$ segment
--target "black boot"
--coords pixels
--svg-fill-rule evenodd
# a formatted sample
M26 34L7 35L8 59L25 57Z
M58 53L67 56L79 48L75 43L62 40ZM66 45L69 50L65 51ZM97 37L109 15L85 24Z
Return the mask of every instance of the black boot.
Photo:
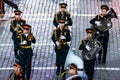
M56 73L56 75L59 75L60 73L60 69L57 68Z

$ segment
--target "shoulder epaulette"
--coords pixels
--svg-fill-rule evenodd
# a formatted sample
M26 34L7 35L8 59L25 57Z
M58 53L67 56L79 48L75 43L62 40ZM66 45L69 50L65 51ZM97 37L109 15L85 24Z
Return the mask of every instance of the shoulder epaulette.
M25 19L21 18L21 20L25 21Z
M55 31L59 29L55 27L53 30Z
M95 15L94 18L97 18L98 15Z
M97 19L100 20L101 15L97 15Z
M82 44L86 44L86 42L84 38L82 41Z
M9 20L11 21L9 22L13 22L15 19L16 18L13 18Z
M70 12L66 12L66 13L70 15Z
M63 28L66 30L69 30L68 26L67 26Z
M55 15L57 15L61 12L56 12Z

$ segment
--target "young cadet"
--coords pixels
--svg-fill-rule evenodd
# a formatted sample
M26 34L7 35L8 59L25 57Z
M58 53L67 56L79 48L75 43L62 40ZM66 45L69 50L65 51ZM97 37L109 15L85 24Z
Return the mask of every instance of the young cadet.
M100 31L101 35L102 36L98 39L101 41L103 48L103 53L101 48L101 51L100 49L98 60L101 61L103 62L101 63L106 63L106 61L107 49L109 38L109 29L103 32ZM96 17L91 20L90 19L90 23L97 26L101 26L101 24L102 26L101 21L105 20L109 18L108 11L109 11L109 7L106 5L101 5L100 9L101 7L101 14L97 15L96 16ZM108 26L111 24L106 24ZM97 30L96 28L95 30ZM99 30L98 29L98 31L99 31ZM103 57L102 58L102 56L103 56Z
M23 32L20 34L19 35L17 38L20 40L18 40L20 48L19 49L19 60L23 70L23 74L25 75L25 80L30 80L30 76L31 72L32 61L33 51L31 45L33 42L35 44L36 43L36 39L35 38L31 32L31 26L27 24L23 24L25 25L22 25L23 29Z
M83 57L84 67L86 73L88 77L88 80L93 80L94 68L96 58L94 58L90 60L88 60ZM82 41L79 47L79 50L82 50L82 53L85 52L86 52L86 49L88 51L90 49L86 47L88 46L86 46L88 41L91 39L93 33L93 29L91 28L87 28L86 30L87 34L86 38L82 40ZM82 54L82 55L83 55L84 54Z
M68 42L71 40L70 35L70 31L67 29L65 29L65 20L63 19L59 20L58 19L59 25L61 27L59 27L55 29L54 29L52 37L52 41L53 41L55 45L56 59L56 67L57 65L56 75L59 75L61 67L62 67L62 71L60 72L64 72L64 66L67 54L68 54L69 48Z
M60 11L56 13L55 12L53 23L56 28L58 27L59 23L58 21L61 19L64 19L65 20L65 24L66 28L71 29L67 26L72 26L73 23L71 18L71 14L70 13L66 11L66 9L68 5L65 3L61 3L59 4L60 8Z
M27 22L25 20L21 18L21 13L23 13L19 10L15 10L14 12L15 14L15 18L13 19L11 19L10 24L10 30L12 33L12 38L14 46L14 54L17 59L17 56L19 47L19 43L17 41L18 37L17 39L18 34L22 32L22 27L21 26Z

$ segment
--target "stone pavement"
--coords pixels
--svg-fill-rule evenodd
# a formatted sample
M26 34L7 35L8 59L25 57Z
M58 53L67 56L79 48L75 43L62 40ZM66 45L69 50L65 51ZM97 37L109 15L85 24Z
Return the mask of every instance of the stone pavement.
M32 25L32 30L37 40L37 44L33 45L33 49L34 53L32 62L33 64L34 69L32 71L31 80L56 80L55 75L55 68L54 70L55 64L55 58L54 47L53 43L50 38L51 38L52 31L54 26L52 22L53 18L55 12L59 11L59 4L61 0L10 0L19 5L19 9L23 11L23 13L22 17L26 19L28 24ZM120 0L62 0L68 3L68 11L72 13L73 24L72 28L73 32L72 37L72 46L77 50L73 51L78 55L81 56L80 52L78 49L80 43L86 34L85 29L90 26L89 22L91 18L93 18L95 14L99 14L99 8L101 4L105 4L110 6L110 7L114 8L118 15L119 17L120 15ZM120 57L120 42L119 44L120 38L120 30L119 26L120 21L120 17L117 18L119 19L112 19L113 24L113 28L111 29L110 30L110 38L108 48L107 62L106 65L101 65L96 63L95 77L94 80L119 80L120 78ZM14 9L13 9L7 5L5 5L6 7L6 15L3 19L8 19L8 21L0 21L0 80L7 80L8 77L12 71L13 64L14 62L13 43L11 39L11 34L9 30L10 23L9 22L9 17L12 17ZM49 68L53 68L54 69L49 69Z

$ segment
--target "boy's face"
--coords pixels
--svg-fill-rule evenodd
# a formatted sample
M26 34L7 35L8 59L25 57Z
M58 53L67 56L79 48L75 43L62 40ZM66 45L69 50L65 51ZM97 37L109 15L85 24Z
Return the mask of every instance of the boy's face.
M28 32L28 30L24 29L23 32L25 34L29 33Z
M75 75L76 74L76 70L74 69L70 69L69 72L71 75Z
M14 70L17 76L21 71L21 68L20 67L14 66Z
M74 67L70 67L69 73L72 75L75 75L77 71L77 69L73 66Z
M92 33L87 33L87 39L90 39L92 37Z
M15 15L16 20L17 19L20 19L20 15Z
M103 16L106 15L107 15L107 10L105 9L103 9L102 8L101 13Z
M60 8L61 12L67 11L66 10L66 8Z

